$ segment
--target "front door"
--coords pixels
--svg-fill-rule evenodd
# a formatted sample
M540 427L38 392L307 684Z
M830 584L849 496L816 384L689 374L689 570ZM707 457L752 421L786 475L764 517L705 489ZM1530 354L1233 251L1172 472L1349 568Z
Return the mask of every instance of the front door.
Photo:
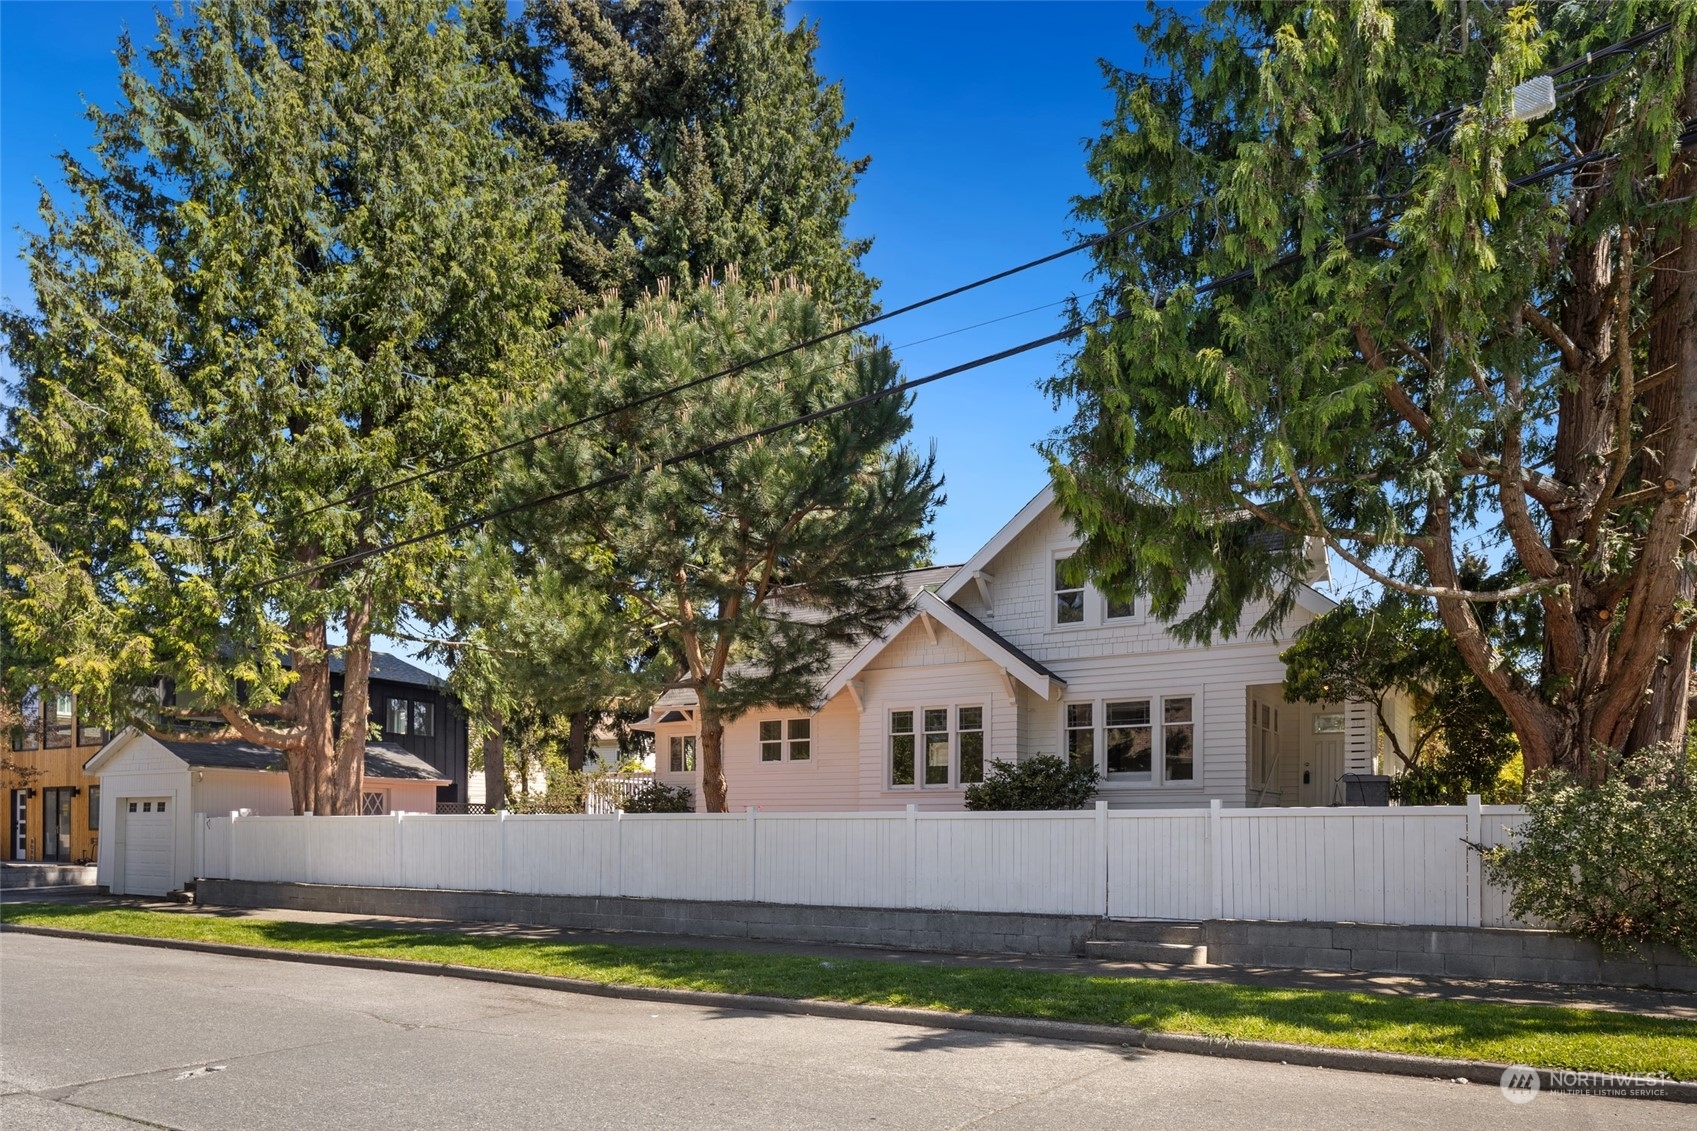
M68 861L71 856L71 789L67 787L43 789L44 801L42 859L55 861Z
M28 859L28 825L27 820L29 791L25 789L12 789L11 794L12 836L11 847L11 859L21 861Z
M1304 760L1301 790L1302 804L1308 806L1323 806L1342 802L1343 798L1339 783L1344 767L1344 749L1343 734L1323 733L1310 736L1310 752Z

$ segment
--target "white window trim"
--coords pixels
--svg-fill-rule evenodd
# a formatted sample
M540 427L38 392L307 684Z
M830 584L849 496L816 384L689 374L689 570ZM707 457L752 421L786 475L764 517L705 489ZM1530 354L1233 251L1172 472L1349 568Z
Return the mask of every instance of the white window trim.
M1082 619L1074 623L1062 623L1058 618L1057 593L1062 591L1055 588L1055 567L1061 561L1076 555L1079 549L1077 545L1052 547L1049 558L1049 570L1047 580L1048 630L1052 632L1073 632L1086 629L1115 629L1142 625L1146 622L1147 599L1142 593L1133 595L1133 612L1130 616L1110 618L1107 614L1108 597L1087 578L1083 583Z
M1064 623L1059 620L1058 594L1062 592L1073 592L1073 590L1060 590L1057 585L1056 569L1061 562L1076 555L1078 546L1052 548L1049 558L1049 568L1047 582L1049 612L1048 617L1050 629L1067 632L1092 627L1092 612L1101 612L1093 608L1092 587L1087 578L1079 585L1081 618L1078 622Z
M1069 698L1062 701L1059 717L1058 755L1064 761L1068 760L1067 706L1091 703L1096 768L1100 776L1100 788L1119 790L1174 790L1202 788L1204 770L1203 697L1201 689L1177 687L1159 690L1111 693L1090 697ZM1106 768L1106 703L1148 701L1150 705L1152 733L1151 771L1149 780L1109 777ZM1164 704L1167 699L1187 698L1191 699L1192 755L1192 778L1167 780L1166 767Z
M819 737L810 724L818 718L814 715L768 715L756 719L754 730L754 756L757 764L763 766L777 766L784 765L809 766L818 761L817 742ZM761 724L777 722L780 729L780 759L768 760L763 757L766 740L761 737ZM805 739L794 739L790 737L790 723L798 719L809 721L809 737ZM795 742L807 742L809 747L809 757L797 760L792 757L792 747Z
M656 773L679 777L692 776L697 772L697 768L687 768L675 771L671 769L670 755L672 742L676 740L694 742L696 767L700 766L700 743L698 734L691 731L680 731L662 735L656 735ZM664 746L660 748L663 740Z
M903 705L887 707L884 712L883 732L880 736L884 791L898 793L919 793L962 792L972 784L960 782L960 743L959 712L961 708L978 708L981 712L981 727L964 733L977 733L983 736L984 773L988 774L993 757L991 699L985 696L950 700L946 703L933 701L914 707ZM949 775L947 784L928 784L924 783L924 714L925 710L946 710L948 725ZM891 780L893 776L891 717L894 713L911 711L914 717L912 736L914 740L914 784L898 785Z

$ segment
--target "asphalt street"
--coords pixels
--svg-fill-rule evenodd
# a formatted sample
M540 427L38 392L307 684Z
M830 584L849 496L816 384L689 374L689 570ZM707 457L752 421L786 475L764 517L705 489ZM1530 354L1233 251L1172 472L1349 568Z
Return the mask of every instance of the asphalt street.
M1520 1105L1492 1087L892 1025L621 1000L443 978L206 955L86 941L7 935L0 938L0 1128L42 1129L437 1128L667 1128L1088 1129L1133 1127L1384 1128L1697 1128L1697 1110L1688 1105L1544 1093Z

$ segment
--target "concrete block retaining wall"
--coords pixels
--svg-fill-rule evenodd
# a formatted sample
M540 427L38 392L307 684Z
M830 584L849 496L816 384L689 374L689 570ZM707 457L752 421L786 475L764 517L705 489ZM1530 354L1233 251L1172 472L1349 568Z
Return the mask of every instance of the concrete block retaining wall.
M828 907L744 902L528 895L508 892L347 886L200 879L196 902L215 906L260 907L585 929L807 942L960 953L1078 955L1100 921L1096 917L974 912ZM1597 944L1550 931L1503 928L1385 926L1314 922L1210 920L1201 923L1211 964L1236 966L1349 971L1457 978L1649 987L1697 992L1697 965L1674 948L1657 948L1644 959L1606 954Z
M829 907L740 902L528 895L507 892L340 886L200 879L196 891L197 902L215 906L264 907L468 921L518 923L553 927L806 942L965 953L1078 954L1097 921L1094 917Z

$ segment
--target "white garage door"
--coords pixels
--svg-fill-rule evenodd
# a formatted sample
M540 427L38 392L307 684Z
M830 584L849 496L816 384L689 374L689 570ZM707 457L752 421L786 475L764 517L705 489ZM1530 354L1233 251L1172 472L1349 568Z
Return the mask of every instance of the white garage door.
M168 798L126 798L119 801L123 833L123 893L133 895L165 895L174 887L173 876L176 813L174 804Z

